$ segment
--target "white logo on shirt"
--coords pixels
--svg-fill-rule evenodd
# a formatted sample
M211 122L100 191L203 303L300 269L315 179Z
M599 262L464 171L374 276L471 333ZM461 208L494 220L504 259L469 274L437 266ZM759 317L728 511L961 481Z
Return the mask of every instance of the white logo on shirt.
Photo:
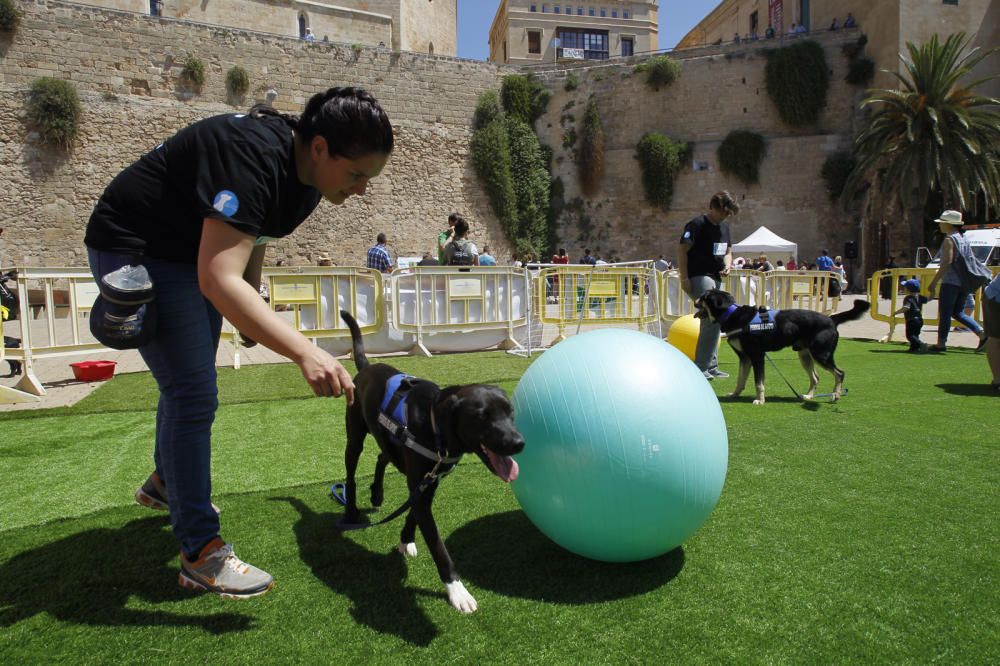
M236 213L239 207L239 201L235 194L228 190L222 190L216 194L213 203L213 208L226 216L231 216Z

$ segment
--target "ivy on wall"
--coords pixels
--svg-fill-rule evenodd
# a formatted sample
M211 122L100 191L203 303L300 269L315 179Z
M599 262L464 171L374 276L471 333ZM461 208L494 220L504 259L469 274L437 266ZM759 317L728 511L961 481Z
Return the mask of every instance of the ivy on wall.
M548 92L536 82L520 75L513 75L504 80L499 96L495 91L487 91L480 96L474 115L474 132L471 144L472 160L477 173L484 185L493 210L500 220L505 234L519 256L541 256L549 241L550 178L548 164L553 153L541 145L530 123L543 113L549 98Z
M815 123L825 105L830 81L829 71L823 48L814 40L808 40L768 51L765 75L767 92L776 105L780 116L786 124L797 127Z
M20 13L13 0L0 0L0 32L13 32L16 28L20 19Z
M186 58L184 62L181 75L183 79L190 83L193 88L199 89L205 84L205 65L202 60L193 55L189 54Z
M761 134L744 130L734 130L728 134L718 148L717 153L721 170L737 177L747 186L759 183L759 167L767 153L765 140Z
M226 79L226 89L230 96L236 99L242 99L250 89L250 80L248 72L242 67L237 65L233 67L227 72Z
M655 132L650 132L643 136L637 145L636 157L639 161L644 189L647 201L668 211L672 201L675 179L683 164L690 156L691 148L686 142L676 141L665 135Z
M681 68L679 63L668 55L652 56L646 61L637 65L633 70L637 72L644 72L646 75L646 82L649 87L657 91L662 87L666 87L672 84L680 75Z
M69 150L78 132L82 107L75 87L66 80L49 77L42 77L33 82L30 89L27 106L27 118L29 125L38 131L44 143Z
M832 202L836 201L842 194L849 175L855 168L857 161L850 152L842 151L828 156L821 169L821 175L825 183L826 189Z
M577 154L578 169L581 191L589 197L597 192L604 173L604 135L602 122L596 99L592 94L589 100L583 120L580 139L580 147Z

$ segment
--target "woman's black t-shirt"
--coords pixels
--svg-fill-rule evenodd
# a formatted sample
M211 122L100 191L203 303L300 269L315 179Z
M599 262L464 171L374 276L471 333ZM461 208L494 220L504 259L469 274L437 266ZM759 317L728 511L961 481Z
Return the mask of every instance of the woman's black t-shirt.
M182 263L196 263L204 217L222 220L262 242L288 235L312 213L321 198L319 191L299 181L295 164L292 130L282 119L268 115L256 119L244 114L228 114L209 118L189 125L122 171L105 190L90 217L84 243L94 249L147 256Z
M690 246L688 250L688 277L705 276L711 276L718 280L721 272L725 267L725 256L728 252L731 245L728 224L723 222L718 225L712 224L707 215L702 214L688 222L684 229L680 242Z

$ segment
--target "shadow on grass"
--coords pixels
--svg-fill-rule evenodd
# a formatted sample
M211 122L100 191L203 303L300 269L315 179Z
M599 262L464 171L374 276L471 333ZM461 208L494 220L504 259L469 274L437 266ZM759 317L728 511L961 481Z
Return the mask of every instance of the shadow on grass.
M177 586L177 568L169 564L177 555L177 542L171 533L163 528L169 523L166 515L135 520L115 529L100 528L81 532L16 555L0 566L0 627L7 627L43 612L65 622L97 626L195 627L216 634L250 629L252 620L250 616L233 613L222 613L211 615L185 615L155 610L139 610L125 607L133 596L150 603L176 602L191 598L192 594Z
M1000 396L1000 393L988 383L964 384L949 383L935 384L936 387L951 395L970 396L982 397L991 396Z
M446 538L449 550L456 555L457 568L464 579L480 587L503 595L553 603L576 604L596 603L633 597L658 589L680 574L684 564L683 548L679 547L660 557L636 563L608 563L591 560L575 555L557 545L541 533L520 510L482 517L463 526Z
M405 587L407 569L402 555L394 549L386 554L372 552L346 538L336 523L341 517L340 513L317 513L295 497L275 497L270 500L287 502L300 514L294 528L302 560L317 578L335 592L349 598L352 602L351 615L358 622L380 633L390 634L416 646L427 647L438 634L437 629L417 603L418 594L426 594Z

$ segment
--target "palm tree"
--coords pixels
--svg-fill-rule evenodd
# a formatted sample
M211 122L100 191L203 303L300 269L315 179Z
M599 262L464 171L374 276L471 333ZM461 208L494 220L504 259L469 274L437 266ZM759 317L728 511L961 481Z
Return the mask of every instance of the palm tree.
M942 45L936 34L920 48L907 41L908 58L900 53L904 73L890 72L899 80L900 88L871 90L861 106L873 109L866 126L856 139L854 148L858 163L848 180L847 192L855 191L863 180L878 182L890 199L898 201L905 214L913 247L924 244L927 202L932 193L939 193L945 207L968 211L977 209L977 201L985 201L986 211L1000 209L1000 100L975 94L974 89L994 76L966 83L962 81L978 63L997 52L1000 48L967 50L969 43L964 32L950 35Z

